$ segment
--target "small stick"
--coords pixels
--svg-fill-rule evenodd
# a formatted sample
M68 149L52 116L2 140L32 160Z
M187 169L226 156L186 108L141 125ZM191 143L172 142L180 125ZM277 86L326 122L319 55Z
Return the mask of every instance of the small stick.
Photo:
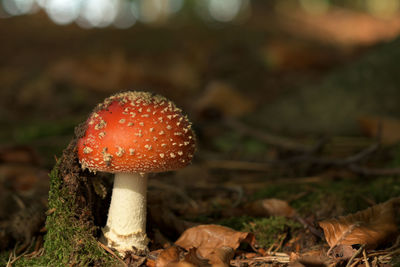
M118 256L109 248L100 242L98 241L96 242L105 250L117 259L122 263L124 267L128 267L128 265Z
M363 255L366 267L370 267L370 265L368 261L367 254L366 256L366 251L364 248L363 253Z
M362 252L365 246L365 244L363 244L353 255L349 260L346 266L347 267L353 266L352 265L352 263L355 258Z
M289 150L303 152L308 152L314 149L310 146L304 145L296 142L287 138L282 137L269 133L252 128L237 120L233 119L225 119L225 124L229 127L245 135L251 136L260 140L268 144L278 147Z

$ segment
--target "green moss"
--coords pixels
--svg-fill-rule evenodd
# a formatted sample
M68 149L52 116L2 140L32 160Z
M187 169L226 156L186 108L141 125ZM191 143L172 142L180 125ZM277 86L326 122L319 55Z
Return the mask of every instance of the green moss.
M255 234L258 244L262 247L269 247L273 244L278 242L281 237L281 235L288 232L292 232L301 228L300 224L292 220L288 219L284 217L277 216L273 216L273 217L254 219L251 221L244 224L241 230L247 232L251 232Z
M239 231L243 229L246 224L251 221L255 219L254 218L247 216L238 216L240 217L235 217L225 218L217 222L217 224L223 225Z
M283 233L288 232L292 232L300 229L302 225L292 220L288 219L284 217L276 216L265 218L256 218L248 216L240 216L236 217L232 217L223 219L216 223L239 231L252 232L256 237L258 244L263 247L268 247L275 243Z
M67 193L67 188L62 186L62 181L58 174L57 165L50 174L51 181L49 197L49 210L53 212L47 218L46 224L47 232L45 239L44 248L45 252L43 256L31 259L23 258L17 262L17 266L63 266L70 265L85 266L94 265L111 266L116 265L117 261L104 251L98 244L96 239L91 233L93 232L90 226L77 220L73 211L74 210L75 196L71 195Z
M384 177L369 179L364 177L357 179L346 179L330 180L318 183L286 183L272 184L254 194L254 199L272 198L289 199L296 198L289 204L302 214L315 213L315 210L322 210L327 207L321 205L330 205L332 210L326 210L330 211L332 216L355 212L366 208L371 205L371 202L379 203L400 195L400 178L396 177ZM299 197L294 197L303 192L305 193Z
M233 152L240 153L241 157L250 158L263 156L268 150L268 145L256 139L249 137L244 137L236 132L228 131L213 139L213 144L218 151L225 153L229 153Z
M0 266L6 266L9 259L9 258L11 251L1 251L0 254Z

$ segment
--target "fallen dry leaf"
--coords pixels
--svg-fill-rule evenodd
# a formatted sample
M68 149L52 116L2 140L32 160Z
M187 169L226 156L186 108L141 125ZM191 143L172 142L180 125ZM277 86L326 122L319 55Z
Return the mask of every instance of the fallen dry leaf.
M245 206L246 213L253 216L282 216L290 218L294 216L296 212L286 201L278 199L272 198L268 199L264 199L255 201L250 203Z
M178 262L179 260L179 251L177 247L172 246L162 251L159 256L158 256L156 261L155 264L156 267L164 267L169 266L169 264Z
M224 115L235 117L241 116L254 110L254 103L249 99L233 88L229 85L225 83L217 81L209 83L202 97L198 101L196 107L197 111L201 113L208 109L216 109Z
M384 243L392 240L396 235L398 230L397 228L396 217L400 203L400 198L394 198L383 203L371 207L362 211L335 219L331 219L319 222L319 225L324 229L325 238L331 249L336 246L341 245L365 244L367 248L372 249Z
M229 247L235 250L238 248L241 242L246 242L250 244L254 244L255 238L253 234L246 232L239 232L227 227L222 226L218 225L201 225L187 229L175 243L175 244L184 248L188 250L192 248L197 248L200 256L205 258L210 259L209 257L214 258L216 257L211 255L220 248L225 247Z
M330 266L330 263L332 263L332 260L320 249L314 250L316 249L313 249L300 254L294 253L293 252L290 256L290 260L289 267L294 267L313 266Z
M234 249L230 247L222 247L218 248L212 253L208 256L213 267L229 267L231 259L234 257Z
M22 163L26 164L37 165L40 161L40 159L36 152L31 147L27 146L13 146L9 147L0 147L0 162L13 163Z
M361 129L366 135L370 137L377 138L380 133L380 142L386 145L391 145L400 142L400 119L381 117L363 117L359 119L359 124Z
M184 262L186 262L195 266L202 267L207 267L211 266L208 259L204 258L198 254L198 252L197 248L190 248L184 259Z

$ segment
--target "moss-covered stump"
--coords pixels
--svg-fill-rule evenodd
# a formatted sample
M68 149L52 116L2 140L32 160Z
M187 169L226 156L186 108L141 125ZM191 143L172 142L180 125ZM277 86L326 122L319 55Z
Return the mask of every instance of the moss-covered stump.
M44 244L44 252L43 256L34 258L22 258L15 264L23 266L92 266L110 266L116 264L116 259L111 257L99 244L96 238L99 233L99 229L96 225L102 224L96 218L106 217L96 213L100 206L107 205L106 201L102 197L95 193L95 189L92 182L87 178L95 178L88 172L83 172L79 164L76 151L76 139L74 139L64 151L50 175L49 209L46 224L47 231ZM78 130L76 136L80 135Z

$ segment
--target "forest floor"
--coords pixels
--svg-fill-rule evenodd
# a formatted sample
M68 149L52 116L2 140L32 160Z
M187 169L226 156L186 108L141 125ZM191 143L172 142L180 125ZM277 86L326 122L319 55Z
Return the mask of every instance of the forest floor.
M49 173L74 135L74 128L86 119L91 110L107 96L126 89L157 92L176 102L191 118L199 142L193 164L179 171L152 175L149 182L148 197L151 245L149 254L144 257L129 255L124 259L117 259L113 251L100 247L107 255L120 264L134 266L267 266L392 266L400 264L400 239L398 235L400 194L400 120L370 115L353 122L355 131L314 132L274 131L267 127L269 118L259 113L265 107L307 85L320 83L327 75L361 58L382 42L393 39L400 31L396 21L384 22L355 13L348 14L348 30L340 33L332 25L335 15L314 21L300 13L284 18L271 16L268 24L257 14L246 24L208 26L195 20L188 24L182 18L164 25L151 26L135 25L131 30L101 29L84 30L72 25L63 27L52 24L43 13L30 16L10 18L0 24L1 47L0 80L0 240L0 265L16 265L21 259L39 257L44 253L45 217L55 211L48 209ZM358 23L364 27L363 34L350 31ZM105 186L106 196L112 189ZM329 36L321 34L329 30ZM211 248L203 246L207 241Z

